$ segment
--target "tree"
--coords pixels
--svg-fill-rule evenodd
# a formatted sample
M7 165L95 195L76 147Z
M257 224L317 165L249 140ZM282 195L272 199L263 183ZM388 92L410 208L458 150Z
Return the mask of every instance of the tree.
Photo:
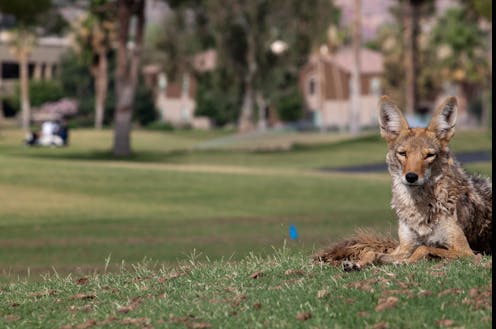
M40 17L51 8L52 4L51 0L40 0L36 1L26 0L18 0L14 1L8 0L0 0L0 10L3 14L12 15L16 21L16 27L11 46L11 50L16 58L18 59L20 70L21 107L22 115L22 127L27 130L29 129L31 116L29 96L29 83L28 60L36 40L36 34L34 28L39 22Z
M217 69L211 73L197 73L199 95L197 99L198 110L203 114L211 113L218 125L234 120L238 122L238 128L243 131L254 129L257 116L259 122L258 127L262 127L266 108L285 104L281 99L297 92L294 87L298 84L299 68L307 61L309 52L320 45L325 39L327 28L331 22L338 23L340 13L330 0L312 0L304 2L293 0L269 0L251 1L235 0L226 5L225 1L217 0L188 0L167 2L173 8L159 34L152 38L151 49L147 50L147 60L161 63L167 74L168 80L174 80L175 73L190 66L189 58L195 53L214 47L217 52ZM272 51L271 46L275 43L288 45L283 52ZM298 97L294 97L295 102L290 107L292 111Z
M207 9L209 22L215 37L216 45L219 52L219 62L227 67L239 77L237 83L242 86L241 107L239 113L238 130L243 131L254 129L255 109L256 104L260 108L268 106L274 96L273 90L287 84L288 79L293 83L297 83L298 68L307 60L308 53L325 39L325 32L329 24L336 21L339 17L339 13L329 0L315 0L303 2L294 0L290 1L275 0L247 1L236 0L228 7L222 0L212 0L207 2ZM278 57L270 49L270 45L277 40L283 40L287 45L287 51ZM259 111L259 119L263 115L263 111Z
M353 54L353 63L354 63L351 74L350 92L351 100L350 123L350 133L353 135L358 135L360 128L359 120L360 102L361 89L360 86L360 62L361 40L361 0L354 0L353 34L352 38Z
M222 67L216 69L211 72L207 72L197 75L196 109L194 114L201 116L206 116L217 126L223 126L227 124L236 122L238 113L239 106L240 86L231 82L235 79Z
M430 36L430 47L432 50L432 57L433 62L432 69L444 80L458 85L461 92L466 100L473 100L481 97L480 90L488 88L490 81L489 65L487 53L488 53L487 32L480 28L478 15L466 8L451 8L442 16L434 27ZM481 118L486 119L483 113Z
M421 18L429 15L434 12L434 4L433 0L400 0L403 13L402 18L404 33L404 57L405 83L405 112L407 116L411 117L418 111L419 97L418 75L419 69L419 47L418 42L420 31L419 22Z
M232 1L228 7L222 0L171 1L169 3L173 8L159 34L151 38L153 46L146 52L148 61L160 62L165 70L169 81L174 79L175 73L184 69L189 69L191 56L200 51L215 47L217 54L217 68L215 74L197 73L199 95L197 106L202 114L211 113L218 124L226 123L226 120L237 120L239 130L244 131L256 128L255 121L258 117L258 127L263 128L266 109L284 107L282 98L294 94L298 79L299 68L306 63L310 51L319 46L325 40L327 27L331 24L339 22L339 10L328 0L312 0L304 3L300 1L264 0L251 2L240 0ZM280 52L271 50L273 44L285 44L284 50ZM292 112L298 97L294 97L295 102L290 106ZM202 83L208 84L208 90L202 87ZM216 99L223 95L225 101ZM233 107L237 105L238 109L233 111ZM224 83L219 83L219 76Z
M415 19L407 25L414 24L405 29L405 19L412 19L411 15L406 15L405 6L412 5L404 1L399 1L389 8L394 21L383 25L379 31L377 41L384 58L384 67L383 90L406 109L405 104L409 104L408 116L412 116L418 109L417 105L421 100L426 101L434 99L439 87L438 80L431 68L428 45L425 41L428 37L429 29L418 29L418 20L429 19L434 12L433 1L424 1L416 7Z
M117 57L117 64L115 74L116 102L116 107L114 117L114 135L113 154L117 156L127 156L131 154L130 138L133 109L133 104L137 82L138 82L139 66L143 41L145 18L145 0L117 0L117 7L118 36Z
M281 119L297 118L303 115L304 104L301 97L296 96L300 91L296 89L298 85L300 68L307 63L310 52L320 48L323 43L328 42L329 27L339 24L340 12L330 1L313 0L304 2L298 1L282 1L278 3L271 2L271 12L266 23L267 32L260 42L263 51L257 61L260 69L256 78L257 95L259 114L259 128L263 126L260 121L260 114L265 113L263 106L275 108ZM286 50L279 52L273 50L267 51L266 43L273 45L283 41ZM294 112L296 104L300 105L300 116L286 114ZM282 100L287 97L293 100L292 105Z
M487 48L492 49L492 0L471 0L465 3L469 12L474 13L477 17L481 18L482 22L487 28ZM491 94L492 86L492 65L491 52L487 51L487 59L489 66L488 74L484 89L482 92L482 102L481 125L490 129L492 128L492 124L490 123L492 108Z
M63 90L65 96L77 99L79 104L78 116L72 120L74 124L86 127L94 127L95 121L95 80L88 63L89 59L81 56L82 53L70 48L62 57L60 63L60 72L59 77ZM109 63L108 90L104 106L105 112L103 124L107 125L112 123L114 115L115 103L115 78L113 74L115 71L115 51L111 51L108 58ZM90 55L90 51L85 53Z
M421 1L407 0L402 2L403 12L404 42L404 58L405 80L405 114L410 117L413 116L417 106L417 86L416 82L417 66L417 48L418 26L418 7Z
M11 44L10 50L18 61L20 70L20 92L21 110L22 118L21 120L23 129L29 130L31 117L31 108L29 94L29 82L28 61L32 50L35 44L36 38L33 32L25 28L21 27L14 32L12 36L14 40Z
M115 8L114 3L104 0L91 0L88 15L77 30L77 38L80 44L79 51L81 55L88 63L90 67L90 71L94 79L95 101L95 121L94 125L96 129L101 129L104 121L105 103L107 98L109 78L108 77L108 55L112 47L112 44L116 38L115 33Z
M176 81L185 70L190 70L190 58L197 53L204 50L215 46L212 35L204 28L205 16L205 9L202 3L193 1L176 3L174 2L168 4L173 6L166 18L161 24L153 29L148 31L146 49L143 60L146 62L155 64L159 63L166 74L168 81Z

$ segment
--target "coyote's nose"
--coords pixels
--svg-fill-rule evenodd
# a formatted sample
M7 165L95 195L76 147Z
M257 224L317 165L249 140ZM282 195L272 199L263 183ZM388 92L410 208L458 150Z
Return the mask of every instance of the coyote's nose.
M405 175L405 177L407 182L410 183L415 183L418 179L418 175L412 172L410 172Z

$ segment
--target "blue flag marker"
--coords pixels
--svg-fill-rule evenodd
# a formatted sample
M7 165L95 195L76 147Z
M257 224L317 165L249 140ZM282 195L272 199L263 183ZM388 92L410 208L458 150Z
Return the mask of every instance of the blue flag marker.
M295 225L291 224L289 227L289 234L291 239L293 240L297 240L298 236L298 235Z

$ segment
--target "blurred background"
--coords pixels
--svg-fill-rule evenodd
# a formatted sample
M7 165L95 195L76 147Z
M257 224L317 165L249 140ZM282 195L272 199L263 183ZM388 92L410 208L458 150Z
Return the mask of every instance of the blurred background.
M313 0L309 1L179 0L0 0L0 197L0 277L37 275L55 269L60 273L100 271L108 260L116 268L123 262L134 263L146 257L167 265L202 255L211 259L238 259L249 253L266 254L284 245L311 252L363 226L394 234L397 223L389 207L390 183L384 162L386 144L379 138L376 107L380 95L387 94L399 104L411 126L426 126L435 107L447 96L455 95L459 102L457 134L451 145L467 170L492 176L492 2L487 0Z

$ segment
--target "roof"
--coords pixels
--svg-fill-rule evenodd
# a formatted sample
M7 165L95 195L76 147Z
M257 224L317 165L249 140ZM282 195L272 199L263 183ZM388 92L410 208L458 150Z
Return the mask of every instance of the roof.
M322 84L324 99L348 99L350 93L349 80L351 75L351 71L354 65L352 47L342 48L331 54L325 54L319 53L311 55L309 61L300 69L299 78L299 86L305 93L307 89L304 84L307 80L309 75L314 75L321 71L324 78ZM362 94L369 94L371 91L371 82L373 78L382 76L384 70L383 57L381 53L365 48L361 48L360 55L361 64L360 77L361 90Z

